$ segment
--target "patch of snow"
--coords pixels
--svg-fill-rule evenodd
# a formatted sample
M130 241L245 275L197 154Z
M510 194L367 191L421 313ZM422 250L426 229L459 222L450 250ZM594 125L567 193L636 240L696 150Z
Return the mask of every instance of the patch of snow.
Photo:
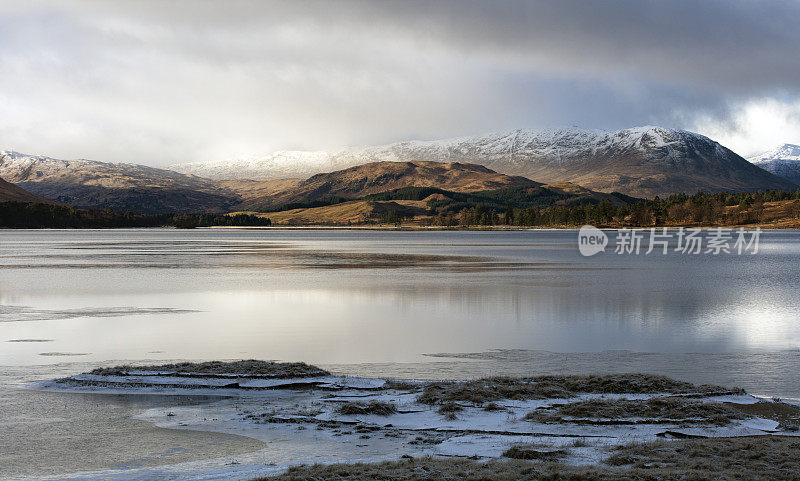
M170 167L176 171L214 179L247 179L304 178L320 172L329 172L372 162L385 161L399 162L406 161L463 162L478 164L497 170L519 169L542 163L556 166L572 162L581 162L598 153L613 151L657 151L669 159L674 149L695 140L720 146L706 137L691 132L652 126L645 126L611 132L566 128L539 130L518 130L430 141L405 141L380 146L350 147L337 152L294 152L280 151L258 158L178 164Z

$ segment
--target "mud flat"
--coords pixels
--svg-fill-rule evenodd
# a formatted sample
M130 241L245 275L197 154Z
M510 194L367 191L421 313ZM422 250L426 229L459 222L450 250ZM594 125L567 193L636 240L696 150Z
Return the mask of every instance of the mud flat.
M543 479L561 469L576 476L608 471L608 476L659 467L658 476L679 468L687 452L710 453L704 469L717 465L734 466L726 453L737 453L755 467L755 458L744 457L743 452L761 453L763 464L780 461L766 456L776 452L800 455L799 410L790 404L754 397L740 389L688 383L646 373L585 376L496 377L464 381L439 382L338 376L311 365L242 360L232 363L179 364L155 366L121 366L35 384L39 389L82 392L182 394L220 396L218 401L202 405L187 405L147 410L140 418L166 428L221 432L252 437L268 444L265 449L238 457L234 466L213 461L175 466L190 480L194 474L210 479L251 479L261 475L278 475L288 479L339 479L345 471L351 479L373 479L377 468L388 474L386 479L420 479L420 473L438 473L433 479L479 478L488 468L498 470L490 479ZM575 477L569 479L640 479L636 478ZM334 465L340 462L373 464ZM125 479L136 479L130 471Z

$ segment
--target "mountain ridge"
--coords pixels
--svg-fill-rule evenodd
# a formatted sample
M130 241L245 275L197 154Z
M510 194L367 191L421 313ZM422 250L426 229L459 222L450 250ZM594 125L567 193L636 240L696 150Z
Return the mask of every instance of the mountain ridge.
M307 202L329 197L357 198L405 187L432 187L459 192L490 190L505 187L530 186L535 187L541 184L520 176L509 176L495 172L483 166L461 163L424 162L420 161L398 162L388 162L384 161L365 164L327 173L320 173L293 184L287 184L287 188L261 196L245 199L240 208L247 210L265 210L291 204Z
M137 164L105 162L81 159L75 160L65 160L39 155L31 155L5 150L0 152L0 177L34 194L79 207L92 208L110 208L123 211L128 210L143 213L189 213L201 211L212 212L223 212L240 201L239 196L210 180L171 171Z
M764 153L748 158L749 161L763 169L785 179L795 183L800 183L800 145L786 143L782 145Z
M541 183L572 182L588 188L605 192L617 191L644 197L684 192L733 190L796 189L796 185L755 166L710 138L689 131L646 126L608 132L570 128L542 130L516 130L476 136L429 141L404 141L380 146L349 148L334 153L318 152L292 152L289 158L278 152L271 154L260 161L248 160L247 176L263 180L313 175L312 166L320 173L380 161L413 161L458 162L482 165L502 174L524 176ZM236 178L243 175L234 162L226 168L224 162L178 164L171 167L178 171L213 178Z

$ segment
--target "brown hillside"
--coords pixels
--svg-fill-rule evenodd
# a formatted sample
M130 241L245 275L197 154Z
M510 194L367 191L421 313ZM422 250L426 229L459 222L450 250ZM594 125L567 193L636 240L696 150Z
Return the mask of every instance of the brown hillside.
M479 165L457 163L415 162L374 162L334 172L317 174L295 185L288 184L288 188L253 197L244 201L241 207L244 210L264 210L294 203L312 201L329 197L359 198L364 196L406 187L433 187L456 192L469 192L521 186L539 186L540 184L524 177L503 175ZM260 188L270 189L275 184L259 183Z
M0 202L10 201L32 203L54 203L53 201L33 194L25 190L0 178Z

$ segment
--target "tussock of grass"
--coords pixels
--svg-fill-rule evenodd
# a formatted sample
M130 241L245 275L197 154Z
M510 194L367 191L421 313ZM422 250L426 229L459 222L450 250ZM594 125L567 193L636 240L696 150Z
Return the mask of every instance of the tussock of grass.
M100 375L126 375L132 371L151 371L161 373L171 373L210 376L228 375L255 376L275 378L314 377L328 375L330 373L318 367L301 362L280 362L253 360L243 360L231 362L214 361L199 363L190 362L156 365L140 366L125 365L108 368L101 368L95 369L89 374Z
M569 397L571 393L565 391L558 386L549 383L533 382L527 380L502 377L495 377L463 382L439 382L428 384L418 398L418 402L430 405L458 402L469 402L480 406L485 403L507 399L515 400L557 398Z
M449 403L442 404L438 410L438 413L444 415L447 419L452 420L457 419L456 413L462 411L463 407L457 404L452 402L447 402Z
M761 436L737 438L697 439L674 442L663 441L625 446L616 449L614 454L606 461L608 465L664 470L697 471L721 474L708 479L768 479L777 480L800 479L800 439L792 437ZM739 478L725 477L737 472L741 474Z
M531 446L514 446L502 453L503 457L514 459L531 460L554 460L568 454L565 450L541 450Z
M719 386L697 385L672 379L664 376L643 374L615 374L611 375L569 376L544 376L525 378L494 377L462 382L437 382L428 384L418 398L418 402L431 405L452 402L469 402L478 405L505 399L516 400L560 398L568 398L580 393L636 393L641 394L662 393L677 394L727 392L744 392L739 389L730 390Z
M725 425L736 419L742 419L746 417L742 412L718 403L706 403L678 397L658 397L645 400L617 400L595 399L554 406L552 409L537 410L526 415L525 419L538 422L570 422L564 418L590 419L608 419L612 420L638 418L648 421L673 420L686 421L690 420L719 425Z
M577 375L567 376L543 376L532 379L539 382L548 382L560 386L565 390L577 393L633 394L648 394L659 393L680 394L729 392L744 393L743 389L737 388L730 389L721 386L709 385L697 385L687 382L675 380L666 376L640 373L625 373L623 374L581 376Z
M384 389L389 389L401 391L418 391L422 389L423 385L419 383L408 382L400 380L387 380L384 385Z
M479 462L462 459L414 458L397 461L368 464L345 464L300 466L291 468L281 475L262 479L270 481L364 481L371 480L394 481L612 481L757 481L796 480L800 478L800 439L782 437L757 437L722 439L718 438L650 443L619 448L609 460L611 464L592 467L569 466L549 461L534 462L516 459Z
M371 414L383 416L388 416L397 413L397 409L396 406L390 403L372 400L368 402L348 402L341 405L337 410L338 413L345 415L362 415Z

